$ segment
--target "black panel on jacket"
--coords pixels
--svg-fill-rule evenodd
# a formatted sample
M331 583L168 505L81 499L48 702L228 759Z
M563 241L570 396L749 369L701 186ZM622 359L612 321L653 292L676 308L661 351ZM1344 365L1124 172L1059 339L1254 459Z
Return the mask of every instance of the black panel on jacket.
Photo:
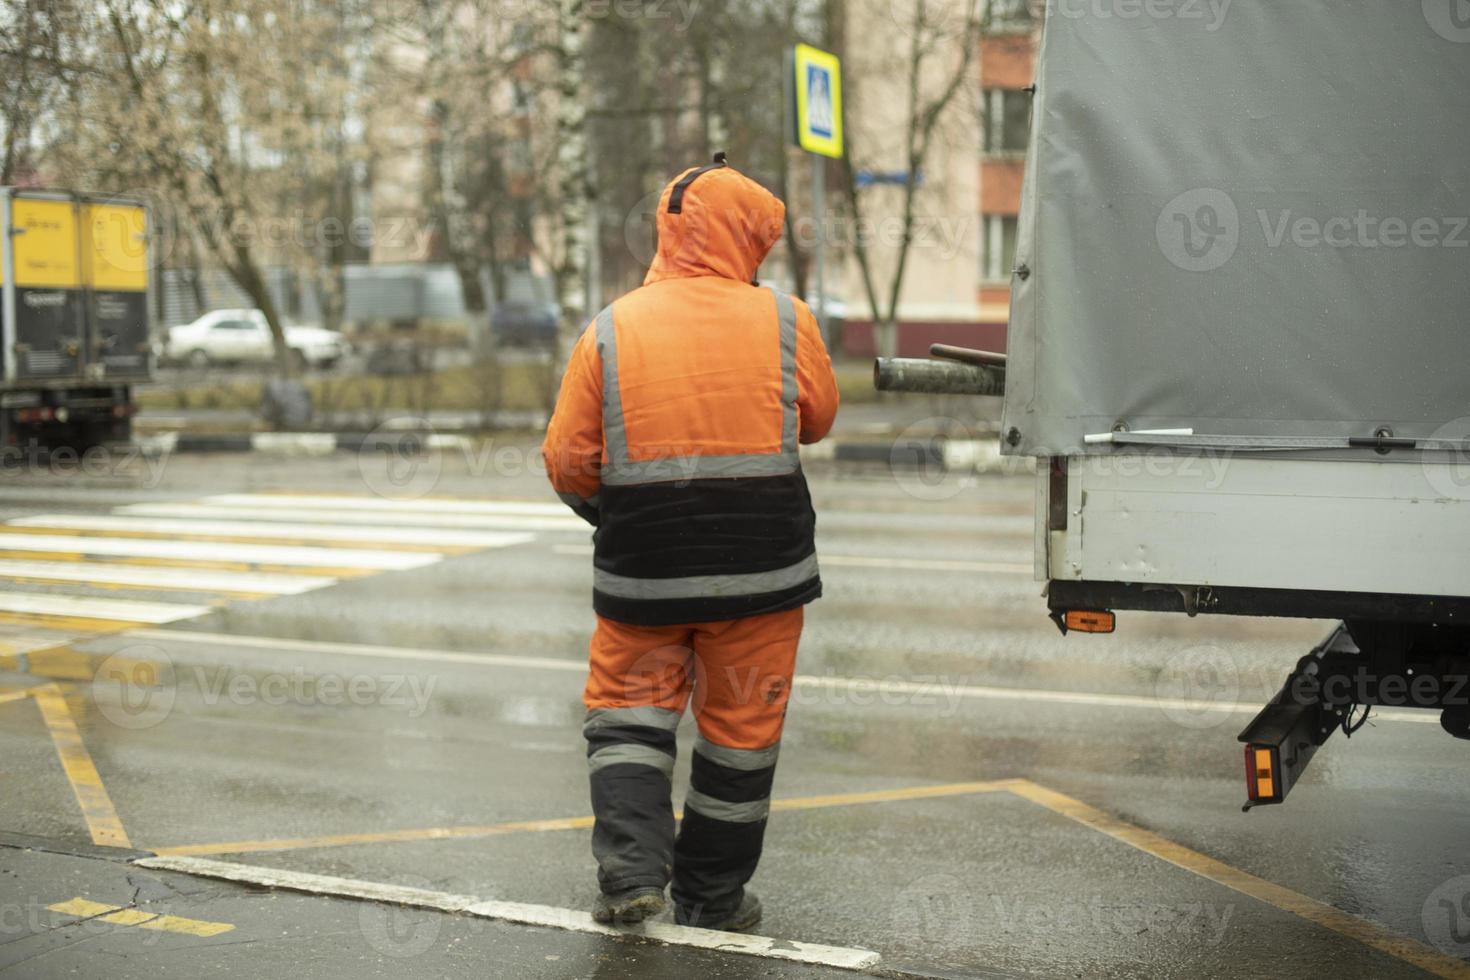
M634 578L666 578L770 571L795 564L813 552L815 517L803 473L797 471L786 476L726 479L703 479L686 482L603 487L600 493L600 525L594 537L596 547L595 566L605 571Z

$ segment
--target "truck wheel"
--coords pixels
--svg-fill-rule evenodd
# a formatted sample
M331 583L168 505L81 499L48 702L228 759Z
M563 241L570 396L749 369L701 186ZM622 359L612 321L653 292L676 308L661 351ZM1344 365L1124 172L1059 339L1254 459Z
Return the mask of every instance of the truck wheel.
M203 349L195 349L188 354L186 358L186 363L192 368L199 370L206 370L212 366L213 360L209 354Z

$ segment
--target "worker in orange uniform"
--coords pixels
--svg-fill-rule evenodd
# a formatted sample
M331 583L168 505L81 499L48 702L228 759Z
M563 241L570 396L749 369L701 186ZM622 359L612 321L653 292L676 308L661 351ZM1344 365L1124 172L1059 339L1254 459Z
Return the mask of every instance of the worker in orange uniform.
M778 198L728 165L721 153L712 165L686 171L664 189L656 216L658 251L642 286L601 311L573 349L543 448L551 483L564 501L596 527L593 604L597 617L584 696L599 894L593 913L598 922L629 924L663 911L669 883L678 922L731 931L749 930L760 922L761 903L745 888L759 861L805 604L821 596L812 507L797 448L825 437L837 412L838 394L830 360L813 313L800 300L753 283L758 268L782 232L785 208ZM698 728L682 822L676 839L671 797L676 729L691 698Z

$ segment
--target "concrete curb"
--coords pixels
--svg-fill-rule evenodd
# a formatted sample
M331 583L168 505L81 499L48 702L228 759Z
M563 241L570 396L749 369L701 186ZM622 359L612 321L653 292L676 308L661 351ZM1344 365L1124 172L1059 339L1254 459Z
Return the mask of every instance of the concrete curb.
M909 439L892 441L840 441L802 448L803 461L822 460L908 469L914 468L935 469L951 472L986 474L994 473L1007 474L1035 472L1035 460L1028 457L1002 456L998 439L947 439L937 437L926 440Z
M259 452L280 455L321 456L340 451L353 452L374 449L404 453L413 453L428 450L470 450L475 440L467 436L410 432L394 433L254 433L218 434L162 433L135 437L135 444L146 453L160 454L183 453L222 453Z
M471 436L403 430L394 432L196 434L176 432L136 436L137 447L150 454L257 452L288 456L323 456L338 452L380 451L407 454L429 451L474 451L475 440ZM884 466L891 468L939 469L948 472L1009 474L1034 471L1034 459L1002 456L998 440L950 440L936 438L927 440L876 441L870 440L828 441L801 448L803 462L830 462Z

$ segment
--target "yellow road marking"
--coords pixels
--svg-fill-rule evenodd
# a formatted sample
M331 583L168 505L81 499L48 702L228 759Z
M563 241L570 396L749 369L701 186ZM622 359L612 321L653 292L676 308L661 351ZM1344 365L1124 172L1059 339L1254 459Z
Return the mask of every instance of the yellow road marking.
M275 597L277 593L233 589L201 588L186 585L149 583L145 585L139 584L88 580L84 581L70 578L56 578L42 574L23 574L19 575L0 575L0 582L47 584L57 583L69 586L76 586L110 592L180 592L203 593L233 600L251 600Z
M1010 789L1014 780L1000 780L913 787L900 789L772 800L771 807L773 811L812 809L933 798L960 795L969 795L1002 791Z
M522 832L536 832L590 828L593 824L592 816L541 820L520 821L489 825L410 829L395 831L332 835L315 837L253 840L151 848L159 856L198 856L350 846L361 844L486 837Z
M205 921L102 904L78 897L71 900L50 905L49 910L82 918L95 919L109 923L190 935L202 938L208 938L233 930L236 926L226 923Z
M1025 780L1015 780L1010 791L1045 808L1175 866L1301 918L1443 978L1470 978L1470 964L1446 955L1377 924L1220 862L1147 830L1125 822L1073 798Z
M5 703L11 701L20 700L32 696L32 689L6 689L0 691L0 703Z
M114 633L138 628L139 622L127 620L110 620L46 614L14 613L0 613L0 626L19 626L68 632L89 633Z
M104 846L127 847L131 844L78 729L60 688L53 683L31 689L35 699L94 842Z
M25 674L59 680L91 681L95 679L98 667L105 661L117 670L131 671L141 664L156 666L154 661L133 659L114 653L87 653L63 643L36 649L24 655ZM10 658L17 661L14 666L18 668L20 658Z
M772 811L791 811L1002 792L1011 793L1177 867L1299 917L1438 976L1458 980L1470 980L1470 965L1372 922L1220 862L1152 832L1109 815L1078 800L1021 778L772 800ZM526 832L543 832L591 828L593 817L581 817L509 822L491 825L429 828L300 838L251 840L154 848L160 856L195 856L323 848L367 844L485 837Z
M353 578L379 574L380 569L340 568L328 566L305 566L223 560L107 556L93 556L84 552L35 552L23 551L5 551L6 559L37 561L87 562L94 564L113 564L169 568L194 568L225 571L245 571L318 577Z
M540 832L591 828L594 821L592 816L509 822L491 825L427 828L299 838L250 840L151 848L160 856L198 856L337 847L364 844L486 837L523 832ZM1002 791L1010 788L1012 780L988 781L772 800L772 811L814 809Z

